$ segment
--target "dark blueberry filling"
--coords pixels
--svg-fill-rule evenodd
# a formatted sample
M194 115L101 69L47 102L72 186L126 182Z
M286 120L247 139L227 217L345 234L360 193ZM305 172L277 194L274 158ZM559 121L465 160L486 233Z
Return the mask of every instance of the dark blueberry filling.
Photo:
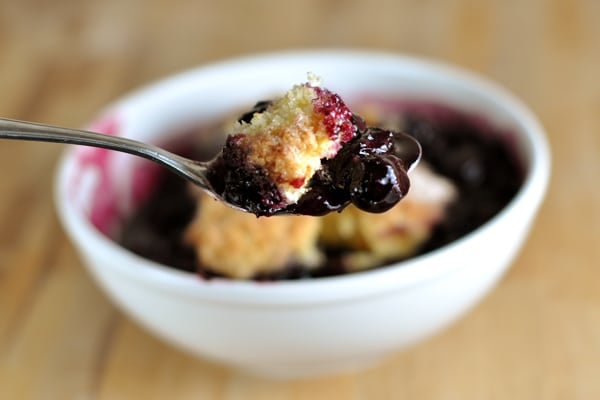
M400 114L405 122L404 130L419 141L423 150L423 160L430 164L437 172L451 179L456 186L459 194L456 200L450 207L447 217L435 228L431 237L419 251L417 255L429 252L457 239L479 227L499 212L515 195L523 182L523 171L511 147L510 132L505 132L487 123L477 116L460 112L441 105L426 103L403 103L390 106L394 113ZM120 241L123 246L144 257L186 271L194 271L205 277L215 276L212 272L205 270L198 262L193 251L183 245L182 234L195 213L195 201L182 180L173 174L165 173L158 184L155 193L125 222ZM310 278L339 275L347 272L343 263L343 256L349 250L341 248L326 248L327 261L319 268L308 271L297 265L291 265L285 269L272 274L257 276L256 280L277 280ZM350 156L346 161L336 160L342 181L351 182L356 202L360 203L361 193L366 190L377 191L377 197L371 192L366 196L384 198L395 195L393 191L386 190L389 170L395 167L396 160L388 160L382 164L377 161L362 172L369 171L371 181L378 181L379 188L364 188L360 176L361 170L344 175L344 162L354 162ZM367 156L389 146L389 135L386 130L374 129L368 134L362 134L353 144ZM315 203L335 206L340 202L334 189L326 195L315 193ZM209 155L196 154L197 159L207 159ZM321 176L324 181L330 178Z
M120 243L129 250L146 258L165 265L170 265L184 271L195 272L199 269L194 250L184 244L183 235L186 228L194 214L196 206L196 201L188 190L187 182L171 173L161 175L157 189L141 204L124 224L120 237Z
M405 112L406 129L422 144L425 159L438 172L452 180L459 192L459 198L450 205L447 216L434 232L433 236L423 247L422 252L430 251L455 240L477 228L494 216L511 200L522 185L524 172L511 144L512 133L494 127L479 117L461 113L443 106L428 105L422 106L414 104L408 106Z
M386 211L399 202L409 190L410 184L407 174L408 167L403 160L407 159L414 161L420 152L418 145L411 140L407 141L404 136L395 132L376 128L358 129L358 135L351 141L345 144L335 158L323 161L323 167L313 178L309 184L309 191L301 197L298 203L285 209L285 211L299 214L319 216L334 211L340 211L350 203L365 211L379 213Z
M278 210L285 208L286 204L276 185L263 170L247 163L247 157L244 147L239 145L240 135L228 137L222 152L208 170L208 178L216 193L220 194L225 200L257 215L272 215Z

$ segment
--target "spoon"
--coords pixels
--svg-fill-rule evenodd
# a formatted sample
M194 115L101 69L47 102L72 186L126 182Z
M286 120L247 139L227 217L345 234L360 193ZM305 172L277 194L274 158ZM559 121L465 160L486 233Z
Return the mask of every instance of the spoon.
M228 200L226 191L229 183L219 181L225 179L222 173L227 173L219 162L219 157L207 162L202 162L182 157L166 150L149 144L126 138L87 131L36 123L0 118L0 138L51 142L98 147L123 152L142 157L161 164L197 186L227 206L240 211L253 213L258 216L291 214L322 215L334 211L339 211L350 203L352 193L362 188L348 188L343 183L340 195L340 186L327 175L322 181L317 178L317 185L306 192L298 204L291 204L284 208L265 211L258 208L262 199L254 199L259 194L258 187L244 187L248 199L239 197L239 193L234 193L237 203ZM358 185L365 188L367 196L368 206L364 211L381 212L398 202L408 190L408 179L406 175L420 159L421 147L415 139L403 133L394 133L391 138L388 131L376 130L386 141L387 145L371 135L366 137L374 143L356 143L355 151L376 154L385 150L392 152L393 157L400 157L402 165L395 176L404 179L398 183L389 173L391 167L382 169L383 163L378 170L386 173L380 176L364 175L363 182L358 181ZM335 174L344 177L348 174L343 171L349 166L343 160L356 158L351 152L341 158L342 167L338 166L330 170ZM335 169L342 169L336 173ZM233 184L235 190L237 182ZM379 209L382 204L385 208Z
M98 147L127 153L142 157L161 164L187 180L192 182L212 196L233 208L242 211L248 211L236 205L226 201L216 193L207 176L211 162L201 162L182 157L166 150L149 144L126 138L81 130L23 121L0 118L0 138L62 143Z

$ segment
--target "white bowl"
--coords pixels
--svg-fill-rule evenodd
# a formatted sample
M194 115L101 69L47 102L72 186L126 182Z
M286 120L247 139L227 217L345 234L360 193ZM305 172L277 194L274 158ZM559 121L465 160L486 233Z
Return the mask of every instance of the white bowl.
M452 67L410 57L368 52L342 51L317 51L273 54L239 59L195 69L148 87L108 107L95 128L109 133L116 129L120 135L157 143L167 131L199 121L215 119L283 91L304 80L309 70L322 77L325 85L351 101L354 96L368 94L434 100L477 113L515 133L517 152L525 167L525 181L515 198L494 218L475 231L449 245L419 257L371 271L336 277L265 284L251 281L207 280L150 261L128 252L99 231L111 229L112 217L130 209L145 180L138 174L138 158L97 149L71 148L66 152L59 169L56 190L57 205L61 220L88 268L109 297L130 316L156 335L187 351L259 374L292 377L333 373L366 366L385 355L428 337L458 318L484 296L502 276L523 243L544 196L550 173L549 152L543 129L530 111L510 94L488 81Z

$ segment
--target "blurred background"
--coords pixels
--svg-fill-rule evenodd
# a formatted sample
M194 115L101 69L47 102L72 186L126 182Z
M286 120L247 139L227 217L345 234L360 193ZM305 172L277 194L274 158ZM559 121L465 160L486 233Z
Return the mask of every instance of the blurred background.
M82 399L87 398L328 399L332 398L503 399L591 399L600 397L600 285L600 231L600 77L600 2L593 0L514 1L426 0L310 0L293 2L258 0L188 0L20 1L0 0L0 116L77 127L92 119L104 105L135 88L180 71L225 58L280 50L332 47L376 49L433 58L473 70L506 86L535 111L548 131L554 163L550 192L529 240L508 276L480 306L449 330L369 371L306 382L271 382L245 376L206 361L194 359L154 339L114 309L90 281L55 218L52 200L52 178L62 146L0 140L0 345L0 398Z

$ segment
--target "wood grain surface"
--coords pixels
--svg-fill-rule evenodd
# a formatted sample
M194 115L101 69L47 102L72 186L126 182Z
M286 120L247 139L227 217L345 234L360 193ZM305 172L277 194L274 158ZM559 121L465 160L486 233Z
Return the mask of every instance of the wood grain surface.
M70 0L0 0L0 116L77 127L91 119L101 107L132 89L181 70L228 57L284 49L338 47L378 49L423 56L453 63L480 73L504 85L531 106L547 128L553 152L553 174L547 198L529 240L511 270L496 289L467 316L442 333L368 371L307 381L271 381L250 377L183 353L152 337L118 311L92 282L55 217L52 194L54 170L62 145L0 140L0 399L562 399L599 399L600 395L600 1L511 1L428 0L310 1L107 0L94 2Z

